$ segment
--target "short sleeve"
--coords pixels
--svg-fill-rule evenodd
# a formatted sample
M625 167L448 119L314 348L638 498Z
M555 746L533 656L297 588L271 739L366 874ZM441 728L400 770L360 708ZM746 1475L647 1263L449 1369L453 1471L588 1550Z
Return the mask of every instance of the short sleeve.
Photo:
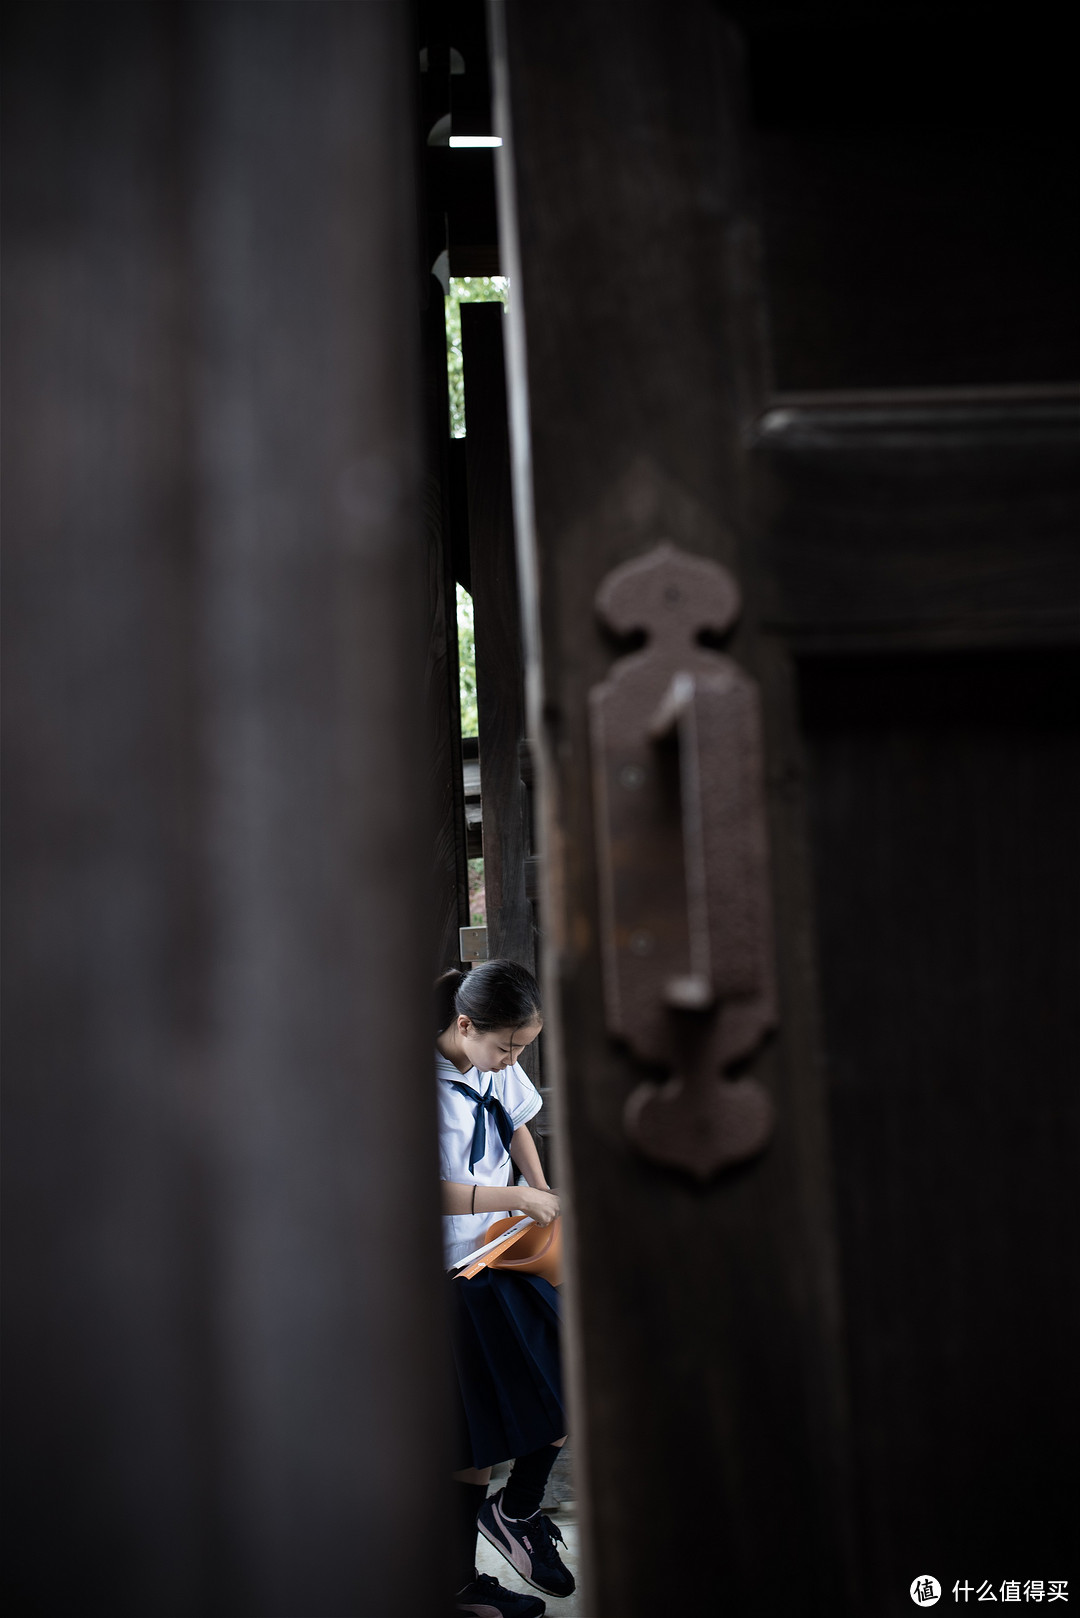
M515 1063L495 1076L497 1090L515 1130L533 1118L539 1111L543 1104L541 1096L519 1064Z

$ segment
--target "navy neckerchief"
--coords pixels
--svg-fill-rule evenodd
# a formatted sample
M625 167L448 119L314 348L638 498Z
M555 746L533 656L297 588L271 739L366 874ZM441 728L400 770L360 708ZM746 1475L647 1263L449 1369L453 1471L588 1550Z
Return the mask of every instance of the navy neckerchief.
M463 1081L447 1079L448 1083L457 1091L476 1103L475 1125L469 1159L469 1172L474 1172L476 1164L484 1157L487 1147L487 1115L492 1115L504 1149L508 1155L514 1131L513 1123L503 1104L495 1095L491 1087L485 1096Z

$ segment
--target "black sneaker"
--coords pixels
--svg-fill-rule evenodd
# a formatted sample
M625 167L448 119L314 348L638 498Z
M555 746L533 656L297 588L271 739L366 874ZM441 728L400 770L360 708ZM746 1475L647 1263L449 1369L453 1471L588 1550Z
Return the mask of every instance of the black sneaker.
M482 1575L458 1592L455 1601L455 1611L476 1618L541 1618L547 1608L541 1599L505 1589L491 1575Z
M486 1499L480 1509L477 1521L479 1530L501 1553L527 1582L553 1596L566 1597L576 1588L574 1577L561 1561L553 1540L565 1543L558 1527L538 1511L528 1518L517 1520L507 1518L500 1509L504 1493L501 1489L497 1494Z

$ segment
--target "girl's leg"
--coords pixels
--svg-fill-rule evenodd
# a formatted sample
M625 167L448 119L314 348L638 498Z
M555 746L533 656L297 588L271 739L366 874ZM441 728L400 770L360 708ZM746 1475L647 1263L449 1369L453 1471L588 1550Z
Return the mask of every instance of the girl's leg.
M564 1437L516 1459L509 1478L502 1492L501 1511L507 1519L518 1520L533 1516L540 1508L548 1479L559 1452L566 1441Z
M491 1471L489 1467L484 1469L470 1468L454 1473L455 1519L454 1590L459 1591L476 1579L476 1556L477 1514L486 1497Z

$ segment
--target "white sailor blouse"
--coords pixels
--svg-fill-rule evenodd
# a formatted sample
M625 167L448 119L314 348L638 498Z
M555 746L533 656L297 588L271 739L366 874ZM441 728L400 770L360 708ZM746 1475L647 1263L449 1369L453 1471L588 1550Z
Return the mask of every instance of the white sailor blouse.
M495 1073L479 1073L475 1067L463 1074L437 1050L436 1066L440 1127L440 1179L451 1182L503 1187L514 1183L515 1168L508 1149L514 1132L539 1112L543 1100L521 1067L516 1063ZM443 1215L445 1263L448 1267L482 1244L486 1229L505 1214L488 1212L471 1215Z

